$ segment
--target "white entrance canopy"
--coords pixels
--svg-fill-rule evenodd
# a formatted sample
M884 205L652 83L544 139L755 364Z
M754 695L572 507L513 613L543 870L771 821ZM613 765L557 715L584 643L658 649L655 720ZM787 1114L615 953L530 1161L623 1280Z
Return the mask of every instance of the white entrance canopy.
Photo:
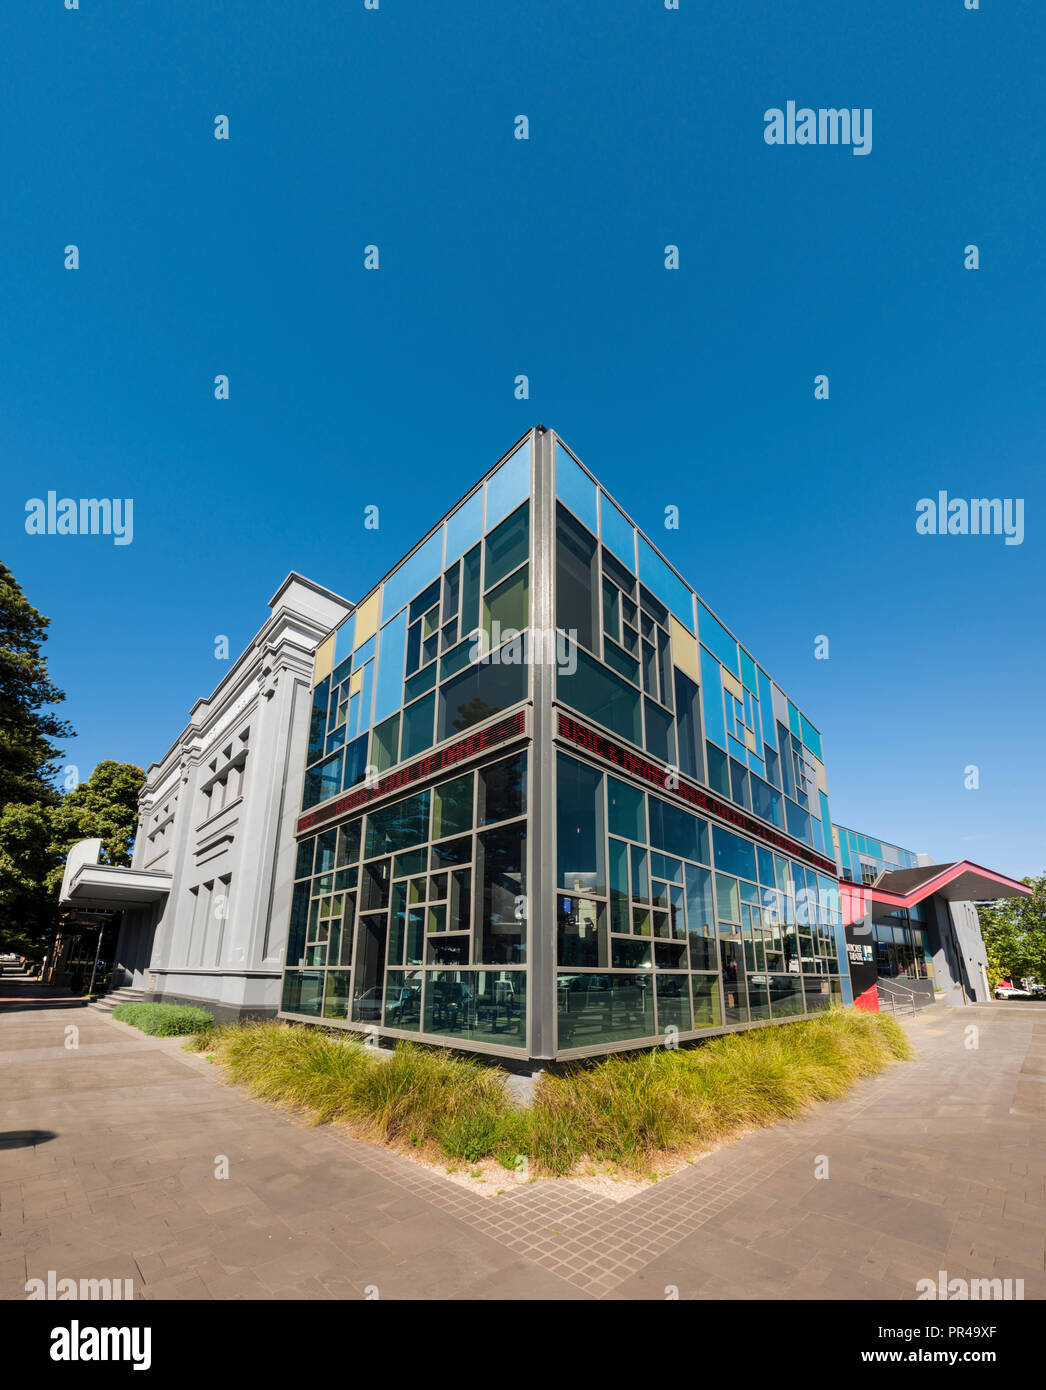
M83 907L118 910L143 906L166 897L171 887L172 877L171 873L106 865L99 863L102 839L90 839L76 843L68 853L59 902L64 906Z

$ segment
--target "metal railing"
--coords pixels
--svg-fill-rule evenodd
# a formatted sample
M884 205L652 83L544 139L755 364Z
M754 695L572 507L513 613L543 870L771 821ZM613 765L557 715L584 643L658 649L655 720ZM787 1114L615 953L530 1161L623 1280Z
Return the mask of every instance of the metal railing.
M919 1005L916 1001L923 997L912 990L894 981L887 982L880 978L878 982L878 992L881 1003L886 1002L889 1006L891 1013L895 1016L902 1013L917 1017ZM903 993L900 998L892 991L899 990Z

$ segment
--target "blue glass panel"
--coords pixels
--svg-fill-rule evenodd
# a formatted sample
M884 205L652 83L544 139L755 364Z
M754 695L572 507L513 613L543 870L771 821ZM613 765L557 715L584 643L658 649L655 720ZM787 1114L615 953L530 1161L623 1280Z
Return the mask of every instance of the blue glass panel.
M332 683L332 687L338 687L347 677L351 672L351 653L334 668L331 678Z
M725 749L726 744L720 662L702 647L700 651L703 692L703 707L706 737Z
M756 880L756 862L755 845L718 826L713 826L714 867L734 876L752 880Z
M775 888L775 881L772 855L766 850L757 846L757 855L759 878L764 887Z
M557 441L556 448L556 495L593 533L597 534L597 490L596 485Z
M761 729L763 740L776 750L777 746L776 735L774 724L773 705L770 679L761 668L757 669Z
M467 550L481 539L482 532L483 491L481 487L448 518L445 525L446 543L444 566L449 567Z
M501 466L486 483L486 507L485 528L488 532L530 494L530 442L529 437Z
M840 844L840 859L843 872L846 877L851 877L851 872L848 839L844 829L840 834L839 838Z
M698 616L699 638L735 676L739 675L738 647L736 641L698 599L697 606Z
M402 699L402 691L405 637L407 624L407 615L404 609L395 618L381 629L374 711L375 722L380 722L399 707Z
M429 585L442 571L443 528L439 528L385 583L382 600L382 613L385 618L393 616L418 593Z
M335 645L332 662L337 663L342 661L351 655L354 637L355 621L355 612L346 618L336 630L335 635Z
M740 677L744 686L753 693L758 693L756 669L754 661L744 650L740 648Z
M635 544L635 530L632 524L608 497L600 491L600 506L601 538L604 545L632 573L636 573Z
M824 852L824 848L822 834L822 822L816 817L812 815L810 819L812 846L817 852Z
M728 735L727 746L728 750L732 756L738 760L743 766L747 766L747 750L744 744L732 737Z
M368 731L371 725L371 717L373 690L373 682L375 662L370 660L363 669L363 678L360 693L360 709L358 727L359 732Z
M343 776L343 790L347 790L363 781L366 775L368 736L364 735L356 739L345 748L345 764Z
M759 773L761 777L765 777L765 766L763 760L749 749L748 759L749 765L752 770Z
M785 800L787 831L796 839L807 845L812 847L812 834L809 814L786 797Z
M867 842L868 848L868 852L878 859L882 859L882 847L880 842L873 840L870 837Z
M803 743L818 759L823 761L822 745L820 734L805 717L800 713L801 738Z
M376 648L376 635L370 638L360 646L361 647L352 654L352 671L358 670L367 661L373 656Z
M692 592L657 553L642 534L637 534L637 544L640 581L659 599L690 632L694 632L693 601Z

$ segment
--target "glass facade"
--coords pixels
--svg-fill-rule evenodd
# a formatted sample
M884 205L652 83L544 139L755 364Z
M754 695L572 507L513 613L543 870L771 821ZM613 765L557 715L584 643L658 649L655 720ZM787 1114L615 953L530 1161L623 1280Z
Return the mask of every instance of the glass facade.
M317 654L284 978L284 1015L477 1050L548 1056L654 1043L793 1019L850 999L822 746L819 733L555 435L535 430L353 611Z
M868 885L873 884L881 873L917 867L917 857L913 852L838 825L832 825L833 847L837 863L841 870L841 877L852 882Z

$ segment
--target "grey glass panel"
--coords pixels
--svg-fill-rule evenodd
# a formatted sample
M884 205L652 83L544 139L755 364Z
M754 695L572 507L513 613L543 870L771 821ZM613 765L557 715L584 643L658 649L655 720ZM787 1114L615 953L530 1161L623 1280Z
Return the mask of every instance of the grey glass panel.
M479 793L478 824L482 826L526 815L527 762L525 752L514 757L481 768L479 772Z
M743 958L739 939L725 939L720 935L720 948L725 1005L724 1020L726 1024L748 1023L747 994Z
M390 971L386 976L384 1004L384 1022L387 1027L417 1032L420 1028L422 988L423 976L421 971Z
M694 1028L697 1029L720 1026L722 1019L718 974L708 974L691 976L692 985Z
M561 971L557 978L558 1047L563 1050L628 1039L652 1037L654 1033L653 982L650 974L572 974Z
M677 857L694 860L707 864L709 860L707 822L691 814L682 808L663 801L658 797L651 795L648 799L651 845Z
M611 834L646 843L646 822L644 792L613 777L607 776L607 795L608 829Z
M630 928L628 889L628 846L622 841L610 839L609 848L610 927L613 932L629 933Z
M323 1016L327 1018L340 1019L347 1019L349 1010L351 971L338 969L327 972L323 1006Z
M367 816L366 857L399 852L427 840L428 836L430 792L427 790L371 812Z
M487 535L485 546L484 588L488 591L503 578L527 560L529 552L529 504L525 504Z
M436 696L434 692L403 709L400 759L406 760L426 751L433 743L433 725Z
M641 747L640 695L636 690L611 672L608 668L589 657L585 652L577 650L577 670L572 674L564 669L557 670L557 691L559 699L583 715L587 716L636 745Z
M385 965L387 921L386 914L361 916L359 923L359 938L353 984L352 1017L354 1021L380 1023L382 1018L383 988Z
M371 755L372 761L379 772L385 771L394 765L399 759L398 752L400 717L398 713L378 726L373 730L372 750Z
M437 786L433 790L433 805L432 838L438 839L451 835L461 835L473 829L474 774L470 772L463 776Z
M288 970L284 977L281 1007L284 1012L317 1017L321 1014L324 974L323 970Z
M606 884L603 850L604 839L601 773L560 753L557 758L557 882L559 887L572 892L587 891L602 895L606 890Z
M578 642L591 650L596 646L598 599L598 578L597 547L595 538L561 508L557 508L556 569L556 627L567 633L574 633Z
M702 753L700 702L699 687L677 668L674 673L678 767L683 775L700 781L704 781L704 764Z
M609 963L605 905L597 900L578 896L562 896L557 899L557 961L562 966L606 968Z
M479 663L466 668L460 675L440 686L437 742L441 741L499 713L526 698L528 667L524 664L512 665Z
M526 1040L526 971L428 971L425 990L425 1031L476 1042L485 1042L507 1047L524 1047Z
M689 975L685 974L657 974L656 979L657 1007L657 1025L659 1033L664 1035L669 1028L674 1028L682 1032L692 1031Z
M612 966L616 969L649 969L652 964L650 938L631 938L612 939Z
M526 943L526 925L519 901L525 898L526 822L520 821L477 834L476 863L478 891L480 960L484 964L521 964L525 961Z
M771 1013L772 1017L784 1017L798 1015L804 1013L804 997L802 980L798 974L771 975L769 980L770 988Z

